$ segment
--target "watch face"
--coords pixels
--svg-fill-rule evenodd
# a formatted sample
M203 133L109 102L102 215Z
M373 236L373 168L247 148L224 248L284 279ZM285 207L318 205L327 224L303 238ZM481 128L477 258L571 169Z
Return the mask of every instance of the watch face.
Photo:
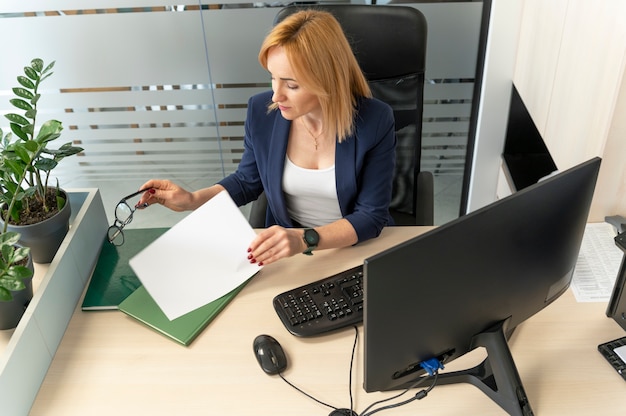
M317 245L319 240L319 236L317 232L315 230L311 229L307 229L304 233L304 238L308 245L311 246L315 246Z

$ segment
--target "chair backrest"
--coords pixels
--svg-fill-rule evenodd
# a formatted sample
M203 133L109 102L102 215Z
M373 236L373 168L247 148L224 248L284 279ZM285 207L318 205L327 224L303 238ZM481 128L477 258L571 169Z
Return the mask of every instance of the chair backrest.
M324 5L296 5L288 6L280 10L275 19L275 24L281 21L287 16L304 8L314 8L328 11L333 14L340 23L375 97L387 103L393 108L398 142L396 160L396 170L394 174L393 197L390 209L397 223L415 223L417 187L420 169L423 99L426 53L427 27L426 19L421 12L411 7L403 6L383 6L340 4L326 4Z

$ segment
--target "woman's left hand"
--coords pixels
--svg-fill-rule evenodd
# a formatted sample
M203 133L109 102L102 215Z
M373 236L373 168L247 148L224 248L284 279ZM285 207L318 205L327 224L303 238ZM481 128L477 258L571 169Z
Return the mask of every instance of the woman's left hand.
M274 225L260 232L250 245L248 252L248 258L251 263L255 263L261 266L270 264L282 258L289 257L301 253L306 249L306 245L303 239L303 229L284 228L280 226Z

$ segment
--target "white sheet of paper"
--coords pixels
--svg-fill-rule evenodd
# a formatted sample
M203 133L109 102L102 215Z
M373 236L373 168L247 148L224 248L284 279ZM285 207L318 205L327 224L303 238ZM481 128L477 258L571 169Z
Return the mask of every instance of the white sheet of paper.
M256 234L226 191L222 191L206 203L191 213L131 259L129 263L139 279L167 317L172 320L213 301L233 290L259 271L260 267L247 259L247 249Z
M607 302L610 298L623 256L622 251L615 245L614 238L616 233L613 227L607 223L587 223L585 230L571 285L572 290L578 302Z

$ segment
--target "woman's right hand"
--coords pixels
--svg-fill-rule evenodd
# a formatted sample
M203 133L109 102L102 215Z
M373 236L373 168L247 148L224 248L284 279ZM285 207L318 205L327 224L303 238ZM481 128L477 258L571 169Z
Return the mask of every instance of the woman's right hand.
M136 207L142 209L156 203L160 204L174 211L179 212L194 209L193 202L193 194L168 180L161 180L153 179L144 183L140 189L149 189L141 197Z

